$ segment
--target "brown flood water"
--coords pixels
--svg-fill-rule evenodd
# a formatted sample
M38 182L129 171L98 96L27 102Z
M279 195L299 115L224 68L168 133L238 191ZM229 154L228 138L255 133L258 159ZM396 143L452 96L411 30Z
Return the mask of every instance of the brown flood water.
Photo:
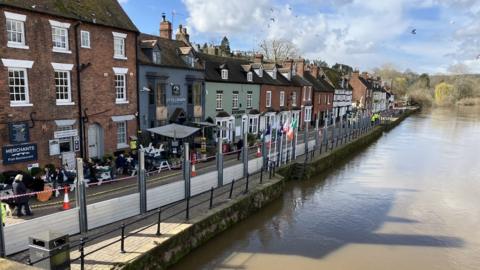
M288 184L284 196L257 214L215 238L186 257L172 269L390 269L480 269L480 107L467 107L453 110L436 109L412 116L360 154L325 175L319 176L314 180Z

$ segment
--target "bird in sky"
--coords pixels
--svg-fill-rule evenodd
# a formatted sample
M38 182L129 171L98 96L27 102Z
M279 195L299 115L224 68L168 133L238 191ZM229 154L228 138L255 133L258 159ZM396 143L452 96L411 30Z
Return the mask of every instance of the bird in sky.
M275 18L271 18L269 19L273 22L275 22Z
M416 35L416 31L418 31L416 29L412 29L411 32L411 34Z

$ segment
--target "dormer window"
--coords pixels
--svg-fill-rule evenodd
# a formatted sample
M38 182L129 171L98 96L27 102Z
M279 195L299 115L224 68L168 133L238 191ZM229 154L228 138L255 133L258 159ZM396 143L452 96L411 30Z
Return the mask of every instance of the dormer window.
M247 73L247 80L248 82L252 82L253 80L253 74L251 71Z
M277 70L278 69L274 68L272 73L272 77L273 79L277 79Z
M226 69L222 69L221 72L221 78L224 80L228 80L228 70Z
M162 63L161 62L161 54L159 50L156 49L152 51L152 59L153 63L158 64Z

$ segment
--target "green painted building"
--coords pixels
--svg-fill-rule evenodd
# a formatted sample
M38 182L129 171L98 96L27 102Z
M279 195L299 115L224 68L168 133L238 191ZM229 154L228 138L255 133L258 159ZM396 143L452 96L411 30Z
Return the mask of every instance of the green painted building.
M214 123L222 128L221 135L225 142L236 142L241 136L244 131L253 134L258 134L259 130L259 122L260 86L262 81L253 70L249 62L241 59L222 57L204 54L199 54L200 58L204 61L205 69L205 119Z

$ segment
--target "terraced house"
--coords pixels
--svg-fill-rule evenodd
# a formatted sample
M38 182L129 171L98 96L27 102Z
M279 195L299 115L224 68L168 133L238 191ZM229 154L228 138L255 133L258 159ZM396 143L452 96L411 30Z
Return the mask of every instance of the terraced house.
M308 81L313 84L313 118L315 122L319 118L319 124L323 125L326 123L331 123L333 120L333 112L334 88L331 84L327 82L324 74L320 74L320 69L317 65L311 64L307 68L307 69L304 73L304 78Z
M205 119L217 124L221 128L221 137L227 142L233 142L239 139L245 131L252 134L257 134L259 131L259 117L260 119L259 104L260 88L261 80L253 70L249 62L245 60L237 58L215 56L199 53L199 57L203 62L205 66Z
M325 76L325 80L331 84L334 88L333 112L333 116L336 121L339 121L341 118L346 119L347 114L352 111L352 88L349 82L349 75L343 75L339 72L335 70L330 68L322 67L320 72Z
M136 134L137 127L136 114L137 110L136 43L137 29L116 0L67 0L63 1L47 0L38 1L30 0L0 0L0 7L0 54L1 58L0 77L0 145L2 145L2 160L0 169L24 169L30 164L63 163L73 167L75 157L101 157L105 154L128 148L129 138Z
M139 111L140 119L140 126L142 130L171 123L199 122L203 120L204 112L204 69L190 43L187 29L180 25L175 39L172 39L172 25L164 16L160 26L160 37L146 34L140 34L138 43L139 85L140 107Z

